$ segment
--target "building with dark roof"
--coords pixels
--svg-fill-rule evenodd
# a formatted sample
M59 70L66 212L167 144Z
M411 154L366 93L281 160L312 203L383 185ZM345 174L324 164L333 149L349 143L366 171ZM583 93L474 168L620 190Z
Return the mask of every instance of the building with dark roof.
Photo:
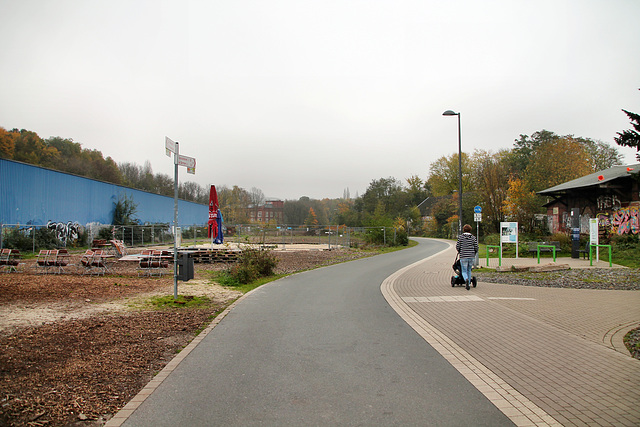
M617 166L582 177L538 192L540 195L549 197L550 201L544 205L547 209L547 214L550 232L568 232L571 228L571 213L574 209L579 212L579 221L581 233L589 233L589 220L597 217L600 232L605 235L616 234L640 234L640 218L639 214L640 206L640 164L633 165Z

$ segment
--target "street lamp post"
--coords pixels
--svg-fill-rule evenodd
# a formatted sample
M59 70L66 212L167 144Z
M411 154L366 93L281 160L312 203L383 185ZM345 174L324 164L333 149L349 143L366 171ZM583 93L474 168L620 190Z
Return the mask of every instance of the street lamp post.
M444 116L458 116L458 138L459 142L458 146L459 168L459 233L462 234L462 171L462 164L461 141L461 135L460 112L457 113L451 110L448 110L443 113Z

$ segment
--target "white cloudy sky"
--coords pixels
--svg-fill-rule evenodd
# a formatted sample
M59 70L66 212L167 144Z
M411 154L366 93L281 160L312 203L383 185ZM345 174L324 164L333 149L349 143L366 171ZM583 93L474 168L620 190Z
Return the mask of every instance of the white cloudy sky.
M463 150L511 148L517 136L544 129L596 139L612 144L616 132L632 127L622 108L640 113L639 0L432 1L428 0L242 0L180 1L0 0L0 127L34 130L41 137L68 137L119 162L151 162L154 172L173 175L173 162L164 154L164 136L180 142L180 153L198 159L195 177L181 168L180 180L192 180L206 186L210 184L260 188L266 196L286 199L340 197L348 187L352 197L363 193L372 180L390 176L403 180L414 174L427 179L430 162L457 152L457 119L441 115L447 108L461 112ZM620 149L627 163L634 162L635 149Z

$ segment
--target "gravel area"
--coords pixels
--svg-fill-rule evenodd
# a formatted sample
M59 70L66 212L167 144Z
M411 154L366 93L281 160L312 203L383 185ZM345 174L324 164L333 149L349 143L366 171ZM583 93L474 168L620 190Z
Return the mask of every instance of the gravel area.
M575 269L552 272L491 272L475 271L474 274L478 280L486 282L530 286L582 289L593 289L626 290L635 291L640 290L640 269L614 268L606 269Z

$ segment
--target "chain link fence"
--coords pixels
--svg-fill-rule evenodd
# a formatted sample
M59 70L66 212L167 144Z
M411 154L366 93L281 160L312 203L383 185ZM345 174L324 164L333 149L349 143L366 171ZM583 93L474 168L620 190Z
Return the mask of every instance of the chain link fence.
M66 247L91 247L93 240L120 240L128 247L139 247L161 245L172 245L174 241L172 226L168 224L136 225L114 225L90 224L83 226L77 223L51 223L38 225L0 224L0 248L10 248L35 252L42 249L52 249ZM380 245L401 245L406 243L406 232L390 227L351 227L331 225L302 226L284 225L237 224L225 226L224 233L225 241L266 246L306 244L325 245L330 248L335 246L350 247L361 247L369 244ZM204 244L211 242L207 235L207 224L184 224L179 227L180 245L185 246Z
M313 244L332 246L359 247L369 244L394 245L403 243L399 241L398 231L391 227L351 227L331 225L319 226L296 226L288 225L266 226L248 224L246 225L237 225L228 227L229 240L241 243L247 243L265 245L280 245Z

